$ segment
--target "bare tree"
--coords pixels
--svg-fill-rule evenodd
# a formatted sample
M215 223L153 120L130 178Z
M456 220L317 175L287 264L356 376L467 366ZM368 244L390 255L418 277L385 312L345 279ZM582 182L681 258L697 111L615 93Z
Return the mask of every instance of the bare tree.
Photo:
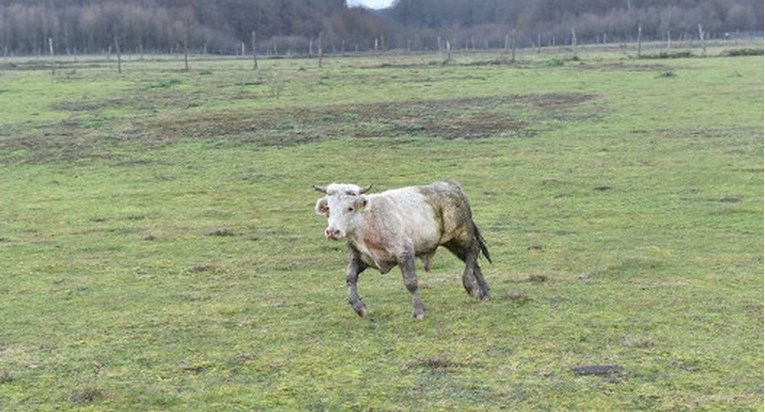
M706 47L705 38L705 32L703 28L702 24L698 24L698 32L704 57L708 57L708 52Z

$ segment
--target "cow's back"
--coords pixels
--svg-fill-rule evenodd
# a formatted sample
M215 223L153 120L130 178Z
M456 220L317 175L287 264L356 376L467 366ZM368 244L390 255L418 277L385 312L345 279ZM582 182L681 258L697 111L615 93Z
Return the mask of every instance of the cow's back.
M386 221L387 231L391 236L402 236L412 241L417 253L434 250L440 244L441 234L440 214L434 209L432 204L423 193L420 187L406 187L386 191L378 194L369 196L375 219L381 219Z

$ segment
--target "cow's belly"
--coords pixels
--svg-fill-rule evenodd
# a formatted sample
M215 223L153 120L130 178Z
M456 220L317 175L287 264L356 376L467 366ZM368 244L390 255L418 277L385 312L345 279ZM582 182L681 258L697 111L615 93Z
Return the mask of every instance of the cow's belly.
M382 273L387 273L397 265L398 260L395 254L378 245L373 242L355 241L351 243L354 250L355 249L362 261L369 266L378 270Z
M362 261L371 267L378 269L383 274L387 273L398 265L399 255L403 253L403 250L399 251L390 250L376 247L374 244L362 243L357 243L353 245L357 251ZM418 243L413 241L414 245L414 256L428 260L432 257L439 245L438 238L420 238Z
M426 224L410 227L416 227L417 231L409 231L408 236L412 243L416 256L433 253L441 243L442 237L434 220L428 219Z

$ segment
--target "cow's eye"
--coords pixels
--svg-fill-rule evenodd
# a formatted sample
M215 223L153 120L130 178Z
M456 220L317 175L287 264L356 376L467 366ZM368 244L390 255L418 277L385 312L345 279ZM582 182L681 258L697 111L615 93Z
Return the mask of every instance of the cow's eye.
M347 210L349 212L353 212L354 210L354 208L352 207L348 207Z

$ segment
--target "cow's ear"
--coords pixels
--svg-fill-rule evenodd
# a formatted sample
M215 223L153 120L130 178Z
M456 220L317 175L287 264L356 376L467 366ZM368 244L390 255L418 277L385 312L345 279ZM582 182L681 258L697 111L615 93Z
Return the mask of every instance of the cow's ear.
M368 203L368 199L364 196L363 195L356 199L355 202L354 207L356 211L360 213L363 212Z
M328 214L329 212L328 202L326 197L323 197L318 200L315 206L315 211L317 214L324 215Z

